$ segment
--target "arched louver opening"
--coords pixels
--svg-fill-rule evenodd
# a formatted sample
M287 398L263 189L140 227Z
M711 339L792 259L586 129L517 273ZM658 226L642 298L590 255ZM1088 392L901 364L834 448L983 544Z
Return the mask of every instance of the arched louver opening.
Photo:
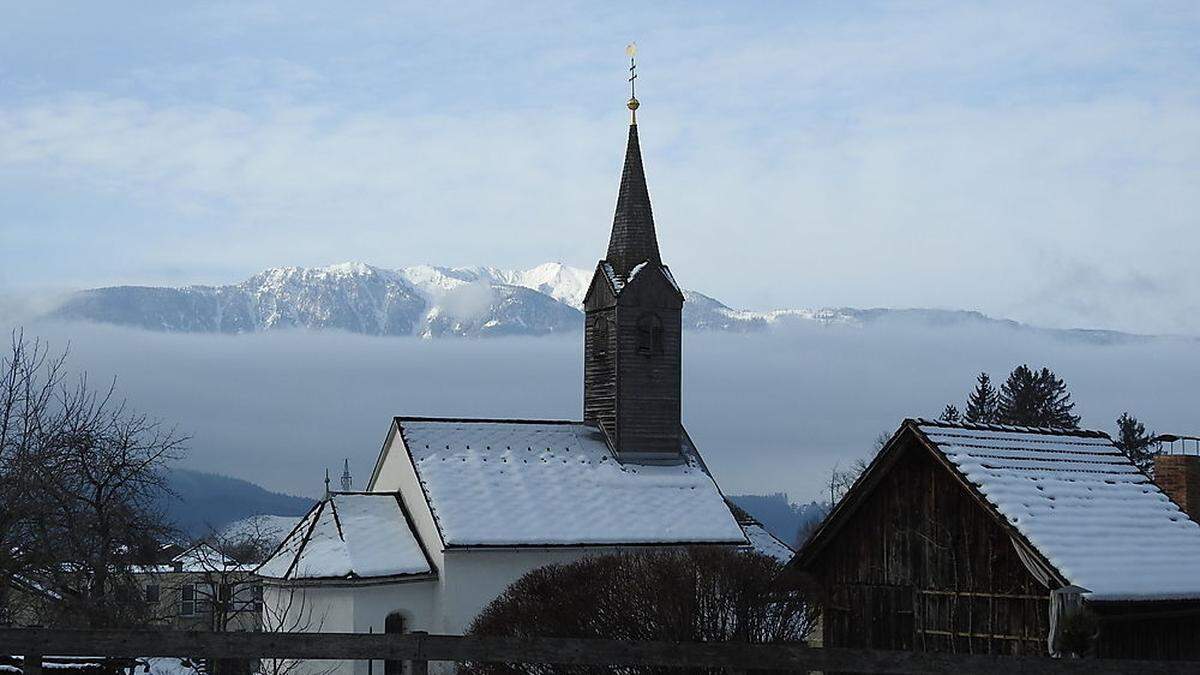
M592 319L593 347L591 356L594 360L601 361L607 358L609 349L609 325L607 319L601 315Z
M647 313L640 316L637 323L637 347L638 353L647 356L663 354L663 325L661 320L656 314Z

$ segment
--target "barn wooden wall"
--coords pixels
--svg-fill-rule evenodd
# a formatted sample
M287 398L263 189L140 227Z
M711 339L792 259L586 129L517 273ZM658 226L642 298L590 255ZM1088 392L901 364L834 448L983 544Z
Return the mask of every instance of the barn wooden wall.
M1194 602L1115 603L1092 607L1101 619L1100 634L1097 643L1097 656L1109 658L1136 658L1160 660L1186 659L1195 660L1200 659L1200 603Z
M826 596L823 627L826 646L991 654L1045 654L1048 625L1048 591L1029 574L1016 555L1008 535L951 474L911 439L893 468L814 561L812 568Z

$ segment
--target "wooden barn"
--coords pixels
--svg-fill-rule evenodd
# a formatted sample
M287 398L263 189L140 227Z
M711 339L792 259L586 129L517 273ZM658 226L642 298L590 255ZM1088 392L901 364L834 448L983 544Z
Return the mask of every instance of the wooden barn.
M990 654L1059 654L1064 628L1094 634L1090 654L1111 658L1200 659L1200 527L1116 448L1104 432L961 424L907 419L789 565L786 580L814 592L822 605L824 646Z

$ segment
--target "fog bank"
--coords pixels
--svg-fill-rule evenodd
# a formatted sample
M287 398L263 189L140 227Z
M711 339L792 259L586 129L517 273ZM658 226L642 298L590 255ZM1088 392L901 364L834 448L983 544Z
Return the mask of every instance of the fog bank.
M578 418L581 405L581 336L471 340L425 340L324 333L282 332L236 336L155 333L92 325L42 322L25 326L28 334L46 337L56 349L71 344L71 367L88 370L94 382L117 376L119 389L133 406L174 423L193 440L183 466L241 477L271 489L306 495L319 495L326 466L336 475L343 457L349 457L357 488L364 486L393 415ZM1085 426L1111 430L1116 415L1129 409L1158 431L1199 432L1200 350L1195 340L1158 340L1122 345L1087 345L1007 329L941 328L890 322L865 328L807 327L754 335L688 333L684 340L684 420L726 493L789 492L796 501L816 497L831 466L868 453L879 433L892 431L905 416L935 416L946 402L961 404L978 371L987 370L999 381L1015 364L1048 365L1069 383Z

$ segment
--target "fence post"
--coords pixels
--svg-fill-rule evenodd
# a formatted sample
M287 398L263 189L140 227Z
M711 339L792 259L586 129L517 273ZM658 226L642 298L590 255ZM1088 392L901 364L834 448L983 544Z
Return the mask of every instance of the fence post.
M428 631L411 631L411 634L416 636L417 640L417 657L410 661L409 675L428 675L428 662L424 657L424 636L428 635Z
M23 675L42 675L42 667L43 655L35 653L25 655L22 664L22 669Z

